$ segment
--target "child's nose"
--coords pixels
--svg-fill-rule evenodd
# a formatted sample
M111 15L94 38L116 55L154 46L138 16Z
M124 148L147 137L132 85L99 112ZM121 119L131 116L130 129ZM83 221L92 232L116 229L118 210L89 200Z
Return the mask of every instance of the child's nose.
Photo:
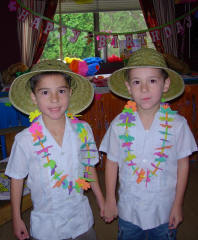
M56 93L52 93L51 96L51 102L57 102L58 100L58 94Z
M147 83L142 83L141 86L141 91L144 92L148 91L148 87Z

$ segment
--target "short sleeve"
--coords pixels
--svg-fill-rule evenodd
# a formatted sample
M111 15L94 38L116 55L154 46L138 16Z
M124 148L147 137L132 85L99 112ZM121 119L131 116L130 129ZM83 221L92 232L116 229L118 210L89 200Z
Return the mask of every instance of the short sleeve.
M15 141L14 141L9 159L6 169L5 174L6 175L12 178L19 179L25 178L28 174L28 158L27 154L25 150L27 146L23 145L23 143L20 143L20 139L17 139L15 136Z
M105 135L102 140L99 150L99 151L107 153L107 158L112 161L117 162L120 158L121 151L120 150L120 143L117 131L115 131L119 129L116 129L115 122L112 122Z
M197 145L195 141L194 137L190 129L186 120L184 117L182 123L178 129L177 127L177 137L176 141L177 143L176 147L177 155L177 159L185 158L186 157L190 156L193 152L197 151Z

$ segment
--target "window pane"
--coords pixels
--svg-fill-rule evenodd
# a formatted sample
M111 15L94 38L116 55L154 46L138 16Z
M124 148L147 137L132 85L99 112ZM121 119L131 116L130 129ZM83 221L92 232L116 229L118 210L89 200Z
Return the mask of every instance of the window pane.
M109 12L101 12L100 15L100 31L110 31L114 33L134 32L147 29L143 14L141 10L135 10L131 11L127 11ZM120 56L119 49L113 48L109 42L108 47L108 56L110 56L113 54ZM150 35L147 31L147 36L146 38L148 47L154 47L150 37ZM125 40L125 35L119 35L119 40ZM134 34L133 39L137 38L136 34L135 36Z
M67 29L65 35L63 30L62 43L63 58L68 57L77 57L82 59L88 57L94 56L94 44L93 40L90 44L87 44L87 33L82 31L78 39L75 43L71 43L70 41L70 37L74 35L71 30L72 29ZM94 32L93 31L94 27L93 26L93 13L80 13L76 14L62 14L62 25L66 25L73 28L85 30ZM60 58L60 47L59 26L57 25L54 26L54 31L50 32L44 51L42 58L43 59L56 59ZM59 23L59 15L56 14L54 20Z

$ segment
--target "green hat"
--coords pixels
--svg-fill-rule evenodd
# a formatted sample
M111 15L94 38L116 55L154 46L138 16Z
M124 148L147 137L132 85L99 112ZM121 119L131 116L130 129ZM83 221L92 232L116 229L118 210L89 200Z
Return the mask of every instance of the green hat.
M87 108L91 103L93 99L94 95L94 90L92 84L85 78L73 72L69 69L68 65L63 62L59 60L43 60L36 64L31 68L30 72L21 75L14 80L10 88L9 93L9 98L14 107L15 107L22 112L29 115L29 114L37 109L37 105L34 104L30 96L31 91L29 81L30 78L40 73L45 72L59 72L64 73L68 75L72 78L71 82L72 94L70 98L69 106L68 107L68 111L73 114L77 114Z
M181 76L176 72L168 67L162 54L159 52L153 49L149 48L142 48L138 50L134 52L133 52L128 61L127 66L116 71L110 76L108 83L108 85L111 91L117 95L124 98L131 99L131 97L124 83L126 80L126 75L125 73L127 69L138 68L143 68L147 67L152 68L157 68L164 69L168 74L171 81L170 84L169 90L165 93L164 92L162 96L165 101L168 101L173 99L179 96L183 93L184 89L184 82Z

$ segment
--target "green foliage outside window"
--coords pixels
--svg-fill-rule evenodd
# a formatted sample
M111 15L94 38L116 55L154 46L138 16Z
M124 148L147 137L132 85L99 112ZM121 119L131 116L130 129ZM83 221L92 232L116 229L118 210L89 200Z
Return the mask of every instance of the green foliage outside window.
M72 57L85 58L89 56L94 56L94 44L87 45L86 40L87 42L87 37L86 39L87 33L81 32L81 33L78 39L75 43L71 43L69 40L73 35L72 31L68 28L67 31L62 37L63 55L64 59L66 57ZM85 29L89 31L93 31L93 14L91 13L86 13L82 14L62 14L62 23L63 25L67 25L71 27L81 29ZM55 24L55 31L51 32L48 37L47 43L46 43L42 59L56 59L60 58L60 45L59 30L59 26ZM55 15L55 19L54 20L58 22L59 20L59 15Z

